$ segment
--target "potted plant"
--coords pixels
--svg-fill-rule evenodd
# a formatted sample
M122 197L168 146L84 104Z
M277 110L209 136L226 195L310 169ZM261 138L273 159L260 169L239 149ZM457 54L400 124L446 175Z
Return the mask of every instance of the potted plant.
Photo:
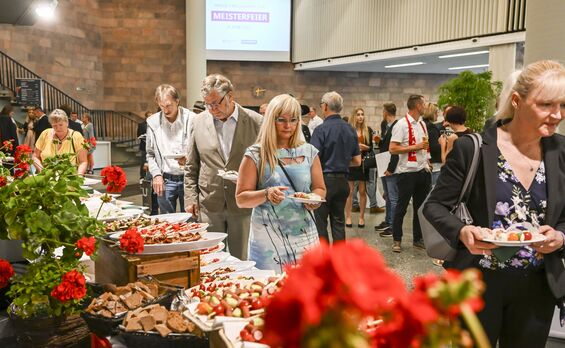
M496 98L500 92L502 85L501 81L492 81L492 72L488 71L476 74L470 71L464 71L456 77L446 82L439 87L439 94L438 104L441 109L448 105L455 105L463 107L467 114L466 126L476 132L482 131L484 125L487 120L494 115Z
M13 300L8 310L14 323L19 343L30 346L63 346L74 343L88 335L88 331L78 313L81 309L82 301L86 294L86 281L80 261L82 255L94 256L97 246L97 238L104 234L101 223L89 215L88 209L80 200L88 195L81 186L84 180L78 173L71 161L73 155L60 155L44 160L44 169L35 175L29 175L29 167L31 163L31 148L21 144L16 150L13 160L13 168L0 167L0 240L22 240L23 256L30 262L25 273L11 278L11 285L7 295ZM10 147L11 143L4 143L0 149L0 162L8 157L2 152ZM103 178L110 187L116 185L114 178ZM125 186L125 181L120 177L119 187Z

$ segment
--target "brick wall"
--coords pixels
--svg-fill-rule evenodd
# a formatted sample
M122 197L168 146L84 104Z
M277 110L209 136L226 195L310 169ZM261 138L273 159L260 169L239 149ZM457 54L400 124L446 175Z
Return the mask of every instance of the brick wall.
M341 115L349 115L356 106L363 107L372 128L382 121L382 103L394 101L398 109L397 115L401 115L406 112L406 99L411 94L422 94L428 99L435 102L438 98L437 87L455 75L419 74L375 73L309 71L294 71L291 63L282 63L209 61L207 67L207 73L220 73L230 78L235 87L235 98L239 104L253 106L258 106L269 101L273 97L282 93L291 93L303 103L317 107L323 94L328 91L334 90L341 94L344 99L344 109ZM254 96L254 89L258 87L267 90L261 97Z
M0 25L0 49L37 74L89 108L122 111L131 111L142 115L148 108L154 109L153 98L155 87L162 83L170 83L179 89L182 95L186 95L185 32L185 2L176 0L71 0L58 3L58 21L51 23L37 22L33 27Z

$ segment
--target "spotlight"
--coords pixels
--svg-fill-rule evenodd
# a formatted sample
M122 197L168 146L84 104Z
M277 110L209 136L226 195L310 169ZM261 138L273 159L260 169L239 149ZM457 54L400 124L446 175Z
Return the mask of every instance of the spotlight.
M36 15L41 18L48 20L50 20L54 18L55 14L55 10L58 4L58 0L50 0L52 1L47 1L39 3L35 9Z

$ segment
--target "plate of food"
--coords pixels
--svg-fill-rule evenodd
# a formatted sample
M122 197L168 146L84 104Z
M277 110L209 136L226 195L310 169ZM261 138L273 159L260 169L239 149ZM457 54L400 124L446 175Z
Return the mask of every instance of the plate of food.
M209 248L216 245L227 237L227 233L213 232L207 232L206 234L194 233L188 234L183 236L179 235L171 236L167 234L166 237L142 235L144 239L144 250L140 254L144 255L169 253L198 250ZM110 239L119 240L124 231L110 235Z
M255 266L255 261L225 261L223 262L213 263L206 266L201 266L201 274L206 273L210 273L214 274L218 273L225 274L241 271L249 270ZM221 272L215 272L221 269L224 270Z
M100 179L96 179L85 177L84 180L83 185L86 186L90 186L95 185L101 183L101 181Z
M162 156L166 159L179 159L185 157L185 154L179 153L174 153L172 154L166 154Z
M200 266L202 267L207 266L213 264L220 263L226 260L230 255L228 252L218 252L216 253L200 255Z
M218 244L202 250L200 252L201 256L202 255L212 254L220 252L225 249L225 244L222 242L218 243Z
M481 231L483 237L483 241L491 243L500 246L507 246L511 247L524 246L544 241L547 238L542 234L538 233L538 229L529 223L523 223L521 224L515 224L506 229L500 228L490 229L486 228L482 228Z
M187 213L168 213L170 214L166 214L154 215L150 217L153 219L159 219L157 220L164 221L174 223L181 222L185 222L191 218L193 214Z
M233 170L226 171L222 170L218 170L218 175L224 179L227 180L234 182L237 182L238 178L238 172Z
M288 198L290 198L296 201L301 203L312 204L319 204L326 201L323 199L318 195L314 193L313 193L296 192L296 193L289 195Z

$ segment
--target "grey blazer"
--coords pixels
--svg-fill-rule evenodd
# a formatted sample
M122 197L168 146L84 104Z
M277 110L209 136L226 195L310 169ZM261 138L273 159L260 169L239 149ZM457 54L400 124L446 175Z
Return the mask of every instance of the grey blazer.
M246 149L256 142L263 116L253 111L237 105L239 114L229 158L224 158L219 143L213 117L207 110L194 118L190 137L191 141L189 145L187 163L185 167L185 206L198 203L201 209L208 212L221 212L226 205L229 214L250 214L252 210L238 208L235 201L235 191L236 185L217 176L219 170L233 170L238 171Z

